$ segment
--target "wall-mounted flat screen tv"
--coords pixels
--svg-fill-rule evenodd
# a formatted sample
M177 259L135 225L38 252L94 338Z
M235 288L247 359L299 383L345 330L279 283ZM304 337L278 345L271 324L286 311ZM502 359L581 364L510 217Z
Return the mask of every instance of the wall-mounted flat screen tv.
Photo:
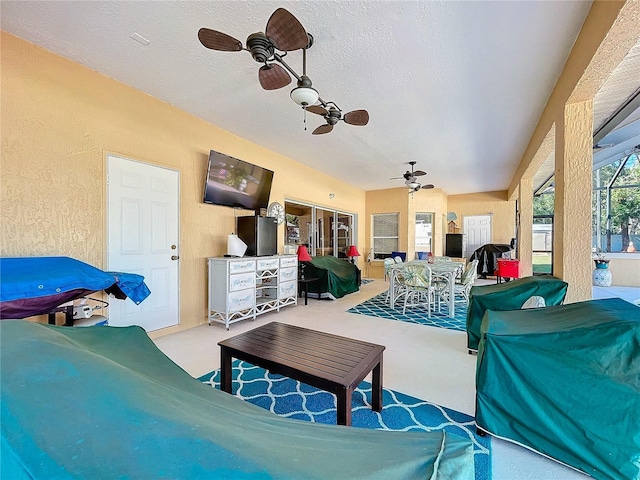
M269 199L273 176L273 172L261 167L212 150L209 155L208 168L204 194L204 202L210 204L242 208L257 211L268 206Z

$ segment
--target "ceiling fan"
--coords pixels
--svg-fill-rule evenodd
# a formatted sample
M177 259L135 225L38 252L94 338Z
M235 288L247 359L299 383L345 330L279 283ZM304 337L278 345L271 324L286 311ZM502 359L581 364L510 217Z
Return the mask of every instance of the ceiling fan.
M290 92L291 99L305 110L325 117L327 123L315 129L312 133L316 135L330 132L335 124L341 120L353 125L367 125L369 118L368 112L364 110L356 110L343 115L341 110L333 101L325 102L319 95L318 91L313 88L311 80L306 74L306 52L313 44L313 36L305 31L301 23L289 12L279 7L268 20L265 31L251 34L247 37L245 48L239 40L224 33L203 27L198 30L199 41L207 48L220 51L248 51L256 62L263 64L258 71L258 78L263 90L274 90L282 88L291 83L290 74L297 79L297 87ZM287 53L299 49L303 50L303 74L299 75L283 60Z
M426 175L426 172L419 170L414 171L414 167L417 162L415 161L408 162L411 167L411 171L407 170L402 177L394 177L389 180L399 179L403 178L405 180L405 184L409 189L409 194L415 193L421 189L433 189L435 185L429 184L423 185L417 182L417 177L420 176Z
M332 131L335 124L341 120L348 124L359 126L367 125L370 116L366 110L354 110L343 115L339 108L332 102L328 109L324 107L328 106L323 102L322 103L326 106L314 105L307 107L307 111L323 116L327 123L316 128L312 133L314 135L324 134Z

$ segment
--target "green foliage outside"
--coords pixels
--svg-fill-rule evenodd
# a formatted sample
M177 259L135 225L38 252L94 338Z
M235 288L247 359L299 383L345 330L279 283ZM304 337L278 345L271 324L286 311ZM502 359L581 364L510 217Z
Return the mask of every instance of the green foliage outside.
M599 204L594 190L594 219L596 210L600 209L601 215L600 230L602 235L607 237L607 252L611 244L610 235L621 234L622 242L622 250L625 251L629 245L630 237L640 235L640 164L637 153L630 156L612 186L611 193L611 230L607 232L606 218L607 204L606 190L601 190ZM610 183L622 163L618 161L601 168L599 173L601 185L597 185L598 178L594 172L594 188L606 186Z
M533 216L544 215L553 215L554 211L554 207L555 195L552 193L548 194L544 194L534 198L533 203Z
M611 230L607 233L607 190L602 188L607 186L616 174L623 159L603 167L599 168L599 183L598 180L598 172L594 171L593 180L593 233L595 237L598 227L604 240L603 250L611 251L611 236L620 235L622 240L622 251L626 251L630 241L640 236L640 160L637 154L631 154L611 187L611 205L610 209L611 223ZM533 206L533 215L553 215L555 195L551 193L534 197ZM598 221L597 214L600 209L600 225L597 225ZM598 202L597 190L600 186L600 198ZM634 241L636 249L640 251L640 245Z

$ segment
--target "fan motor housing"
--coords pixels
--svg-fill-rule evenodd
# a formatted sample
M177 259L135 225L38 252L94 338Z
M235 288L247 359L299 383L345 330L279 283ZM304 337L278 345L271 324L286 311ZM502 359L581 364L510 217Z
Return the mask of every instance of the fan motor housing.
M246 44L254 60L259 63L264 63L274 55L274 47L271 41L261 32L251 34L247 37Z
M337 124L341 117L341 115L340 111L332 107L333 108L330 108L327 115L326 116L327 123L332 126Z

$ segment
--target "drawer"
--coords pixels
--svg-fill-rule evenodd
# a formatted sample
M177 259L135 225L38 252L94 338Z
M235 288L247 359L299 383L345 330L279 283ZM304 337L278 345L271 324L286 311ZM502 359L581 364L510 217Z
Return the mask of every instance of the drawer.
M232 292L236 291L249 289L253 290L256 281L254 273L239 273L241 274L229 275L229 291Z
M284 282L280 283L279 288L279 298L295 297L297 293L297 281L290 281L288 282Z
M255 272L255 267L256 263L255 260L246 260L242 261L233 261L229 262L229 274L248 272Z
M279 259L277 258L271 258L267 259L258 259L256 263L257 263L257 270L260 270L275 269L279 267Z
M228 299L227 304L229 312L233 312L250 309L254 307L255 303L255 292L252 290L242 290L244 291L232 292L228 294Z
M284 257L280 258L280 267L288 267L297 266L297 257L295 256L292 256L288 257Z
M289 267L285 268L281 268L279 271L280 277L280 281L282 282L296 280L297 278L297 268L295 267Z

